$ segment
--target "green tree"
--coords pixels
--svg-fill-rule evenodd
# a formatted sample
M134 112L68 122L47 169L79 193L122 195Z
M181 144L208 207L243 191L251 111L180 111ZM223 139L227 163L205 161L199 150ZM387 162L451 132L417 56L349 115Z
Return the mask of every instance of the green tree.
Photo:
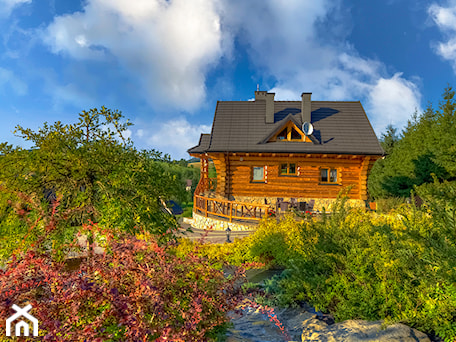
M12 193L23 194L35 198L45 206L46 200L56 195L60 196L59 213L69 222L60 230L61 236L70 226L77 227L90 220L112 230L132 232L146 231L161 235L176 226L175 220L162 209L163 201L180 196L184 189L181 181L171 168L164 168L163 164L169 162L169 158L156 151L137 151L130 140L124 136L131 123L125 121L121 112L103 108L81 112L77 124L64 124L57 122L51 125L45 123L36 131L18 126L14 132L20 137L33 143L33 148L27 150L4 143L0 144L0 181L4 190L10 194L3 197L3 201L11 200ZM7 229L1 231L3 239L9 233ZM11 234L15 231L9 230Z
M397 128L393 127L391 124L386 127L386 132L382 134L382 136L380 140L381 145L383 149L387 155L391 154L394 148L394 147L399 140L399 138L397 135Z
M454 137L456 133L455 93L450 86L444 91L442 103L437 111L430 104L425 111L419 115L415 113L397 141L394 140L395 132L390 129L382 136L382 146L390 152L385 159L377 161L372 170L369 181L369 193L376 198L392 196L399 196L403 197L410 196L410 192L414 187L433 182L433 175L439 180L451 179L456 177L456 144Z

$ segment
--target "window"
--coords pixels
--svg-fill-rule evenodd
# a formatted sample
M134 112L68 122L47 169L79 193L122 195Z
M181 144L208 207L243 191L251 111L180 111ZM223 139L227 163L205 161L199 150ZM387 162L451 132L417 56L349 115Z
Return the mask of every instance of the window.
M320 178L321 183L337 183L338 181L338 174L337 169L323 168L321 170L321 180Z
M302 140L302 138L301 134L300 134L293 128L291 131L291 140Z
M288 132L286 127L285 129L280 132L277 136L277 140L287 140Z
M281 164L280 173L280 175L296 175L296 164L294 163L283 163L285 164Z
M277 141L305 141L305 137L303 133L291 122L289 122L276 136L272 138L272 141L276 140Z
M252 181L255 182L264 182L265 180L265 176L264 167L253 167L252 170Z

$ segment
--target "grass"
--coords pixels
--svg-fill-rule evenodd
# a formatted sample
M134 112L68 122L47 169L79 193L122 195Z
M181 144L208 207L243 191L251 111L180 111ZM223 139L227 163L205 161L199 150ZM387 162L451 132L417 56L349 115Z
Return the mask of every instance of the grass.
M182 214L177 216L178 220L179 218L188 217L192 217L193 206L193 202L183 202L181 206L183 210L183 212Z

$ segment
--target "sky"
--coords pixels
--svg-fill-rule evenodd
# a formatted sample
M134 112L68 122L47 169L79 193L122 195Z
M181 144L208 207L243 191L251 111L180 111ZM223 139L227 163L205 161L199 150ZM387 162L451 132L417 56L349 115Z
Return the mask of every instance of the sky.
M103 106L121 111L133 124L127 133L138 149L153 149L169 154L173 159L188 158L187 149L197 144L201 133L210 133L217 100L251 100L257 87L275 93L275 100L300 100L301 92L312 92L312 100L344 100L361 102L379 138L390 123L400 132L415 111L420 113L430 105L437 108L447 85L456 86L456 0L435 1L411 0L157 0L0 0L0 141L29 148L31 144L13 134L16 125L36 130L46 122L76 123L82 111Z

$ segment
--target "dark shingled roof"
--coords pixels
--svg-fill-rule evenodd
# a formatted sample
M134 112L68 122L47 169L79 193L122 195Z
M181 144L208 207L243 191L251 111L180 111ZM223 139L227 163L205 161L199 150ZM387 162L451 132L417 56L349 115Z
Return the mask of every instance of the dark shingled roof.
M266 101L218 101L215 113L211 135L205 134L201 136L199 145L188 150L189 153L218 152L265 152L351 154L372 155L380 155L384 153L360 102L324 101L311 101L311 122L314 127L312 142L297 142L287 141L267 142L277 130L291 120L300 128L302 124L301 111L301 101L274 101L274 123L267 124L265 120L266 114Z
M191 153L204 153L207 149L209 147L211 138L211 134L201 134L199 142L200 143L196 146L191 148L186 152Z

